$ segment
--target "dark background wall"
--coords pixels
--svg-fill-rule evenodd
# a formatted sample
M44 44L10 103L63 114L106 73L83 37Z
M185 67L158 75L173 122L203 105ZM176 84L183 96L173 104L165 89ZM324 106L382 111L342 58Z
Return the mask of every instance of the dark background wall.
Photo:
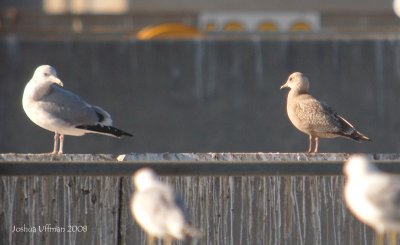
M398 112L400 84L400 43L397 37L378 38L370 37L349 38L344 36L331 39L323 37L266 38L256 37L234 39L223 38L173 41L99 40L23 40L11 35L0 39L0 152L44 152L52 150L53 134L34 125L26 116L21 104L23 90L38 65L49 64L55 67L66 88L80 95L90 103L101 106L113 116L115 126L133 133L135 137L120 140L99 135L89 135L81 137L66 137L65 152L70 153L174 152L204 152L215 151L244 152L292 152L305 151L308 146L308 137L295 129L288 120L285 107L287 91L279 91L280 86L292 71L301 71L309 77L311 84L311 93L329 104L356 126L359 130L372 138L374 142L361 144L343 139L321 140L320 152L397 152L400 147L399 135L400 117Z

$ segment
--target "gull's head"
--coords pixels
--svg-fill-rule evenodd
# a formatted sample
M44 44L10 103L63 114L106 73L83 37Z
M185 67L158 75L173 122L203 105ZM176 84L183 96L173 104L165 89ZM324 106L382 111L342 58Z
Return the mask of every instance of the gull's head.
M352 155L346 162L343 167L343 171L346 176L351 178L353 176L364 176L364 175L378 171L377 167L372 163L370 161L365 155Z
M154 183L158 183L158 177L157 175L152 169L148 168L141 168L133 174L132 179L132 181L135 187L135 189L141 191L153 186Z
M309 82L307 77L305 76L300 72L293 72L288 78L285 84L283 84L280 88L280 89L289 88L294 90L298 90L300 92L308 92L309 90Z
M32 78L33 81L44 83L53 83L63 86L63 84L59 78L58 79L56 69L49 65L42 65L38 67L37 67Z

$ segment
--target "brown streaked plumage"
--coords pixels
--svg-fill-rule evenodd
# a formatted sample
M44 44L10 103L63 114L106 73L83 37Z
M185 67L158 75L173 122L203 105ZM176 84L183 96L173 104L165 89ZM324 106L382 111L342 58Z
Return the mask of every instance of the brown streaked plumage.
M313 145L315 144L314 153L318 152L318 148L319 138L326 138L343 137L354 140L358 142L363 141L371 141L371 139L356 130L354 126L344 118L336 113L331 107L324 103L319 101L308 93L309 91L309 83L308 78L298 71L291 74L286 82L280 89L286 88L290 88L287 98L287 113L290 120L295 127L304 133L309 135L309 147L308 152L312 152Z

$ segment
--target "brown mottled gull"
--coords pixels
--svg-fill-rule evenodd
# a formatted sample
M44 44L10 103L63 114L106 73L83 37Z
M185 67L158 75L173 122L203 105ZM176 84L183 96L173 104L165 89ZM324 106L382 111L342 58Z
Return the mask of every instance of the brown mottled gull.
M53 154L63 154L64 135L82 136L86 133L96 133L115 137L128 136L133 136L112 126L112 120L110 114L99 107L90 105L78 96L71 92L62 88L63 84L57 76L56 70L52 67L48 65L42 65L36 69L33 76L26 86L24 92L22 102L24 111L31 120L39 126L55 133L54 140L54 147ZM58 138L60 143L58 148Z
M152 169L148 168L141 168L133 175L132 179L135 189L134 194L130 201L130 210L137 223L141 226L148 236L147 245L154 244L156 237L164 240L164 244L172 244L173 239L183 240L187 238L199 238L202 236L201 232L190 225L188 220L188 216L181 200L171 187L159 181L158 177Z
M381 172L365 155L354 155L344 164L343 171L346 176L346 181L344 189L344 199L348 208L358 219L372 227L377 234L378 243L383 245L384 234L389 232L393 234L400 231L400 176ZM397 244L397 239L391 235L390 240Z
M326 138L343 137L358 141L371 141L370 139L356 130L353 125L341 116L336 113L333 109L326 104L319 101L309 94L309 81L301 72L295 72L290 75L287 81L281 88L290 88L287 99L287 113L290 120L297 129L309 135L309 147L308 152L312 152L313 143L315 146L314 153L318 152L318 146L319 138Z

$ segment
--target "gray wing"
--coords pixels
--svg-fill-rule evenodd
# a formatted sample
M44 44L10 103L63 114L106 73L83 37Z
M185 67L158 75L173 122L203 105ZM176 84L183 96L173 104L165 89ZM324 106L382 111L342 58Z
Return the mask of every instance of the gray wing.
M367 199L374 205L381 210L383 210L384 215L386 219L391 220L396 222L400 222L400 180L398 176L386 175L387 179L379 178L372 180L369 184L370 188L368 188L368 192L366 194Z
M93 125L97 123L100 119L98 114L94 108L78 96L73 93L66 90L56 85L51 85L48 93L41 98L40 103L41 109L52 115L52 116L63 120L68 123L72 125Z
M319 133L325 133L340 134L343 132L350 132L354 131L354 127L342 117L337 114L330 106L324 103L319 101L310 95L309 94L299 95L299 99L295 111L296 115L302 122L311 126L313 131Z

